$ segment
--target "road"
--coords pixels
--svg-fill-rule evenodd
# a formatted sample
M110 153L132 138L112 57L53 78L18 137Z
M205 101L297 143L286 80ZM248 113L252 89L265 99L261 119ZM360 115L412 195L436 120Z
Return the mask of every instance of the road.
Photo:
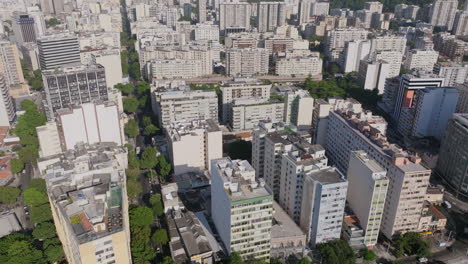
M188 84L216 84L223 81L227 81L232 80L232 77L229 77L221 75L217 75L213 74L214 75L209 75L201 77L184 79ZM257 79L263 80L267 80L273 82L304 82L304 80L309 76L297 76L293 77L287 76L264 75L262 76L256 76ZM312 80L320 81L322 76L321 75L319 76L312 76Z

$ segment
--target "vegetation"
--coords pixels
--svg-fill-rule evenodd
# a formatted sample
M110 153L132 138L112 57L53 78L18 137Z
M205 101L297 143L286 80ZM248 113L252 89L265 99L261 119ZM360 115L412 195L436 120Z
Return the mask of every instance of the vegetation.
M319 244L318 247L324 263L331 264L354 264L356 259L353 249L349 245L346 241L342 240L335 240L327 243Z
M55 18L50 18L52 19L45 20L46 26L48 28L53 27L60 24L60 21L59 20Z
M168 232L164 229L157 229L153 234L151 240L155 243L160 246L166 245L169 241L167 233Z
M214 90L218 96L219 95L221 94L221 90L219 86L220 85L210 84L190 84L191 91L192 90Z
M20 194L20 190L18 188L6 186L0 186L0 204L12 204L16 202Z
M115 88L122 92L123 95L129 95L133 93L134 91L134 86L131 84L124 84L121 83L117 84L113 87Z
M12 159L10 163L11 167L11 171L14 173L18 173L22 171L24 168L24 162L22 160L15 158L16 159Z
M270 96L270 100L272 101L276 100L280 102L284 102L284 98L285 100L284 96L281 95L274 92L271 92Z
M395 243L395 255L400 258L404 254L412 255L416 255L419 257L426 257L431 254L429 242L423 241L420 234L415 232L409 232L402 235Z
M232 252L229 257L229 259L228 264L243 264L243 261L240 255L236 252Z
M154 216L160 217L161 216L164 214L164 207L161 198L161 194L155 194L150 197L150 204L151 204Z
M148 147L143 151L140 162L140 167L143 169L151 169L155 167L158 163L158 159L157 155L158 153L156 149L152 147Z
M124 128L124 131L127 136L131 138L135 138L139 133L139 129L138 124L135 119L130 119L127 123Z
M26 112L18 118L17 124L13 132L20 138L20 142L22 146L18 153L20 159L25 163L35 163L38 157L39 142L37 136L36 127L44 125L46 122L46 118L44 114L40 112L34 102L30 100L25 100L21 102L21 109Z
M153 213L151 209L145 206L138 206L140 207L135 207L131 209L129 213L130 221L131 222L133 226L148 226L152 224L153 220Z
M363 259L367 261L375 261L377 257L376 253L372 250L368 249L366 249L363 254Z
M125 112L130 113L135 113L138 109L139 105L140 107L140 103L136 98L130 97L127 97L123 98L123 107Z
M128 76L129 72L128 55L128 51L124 50L123 50L120 55L121 55L121 64L122 72L123 76Z
M328 99L326 98L335 97L340 97L345 96L346 92L343 88L339 87L336 81L332 80L313 81L311 78L307 78L304 83L303 88L308 91L311 96L316 99L321 98Z

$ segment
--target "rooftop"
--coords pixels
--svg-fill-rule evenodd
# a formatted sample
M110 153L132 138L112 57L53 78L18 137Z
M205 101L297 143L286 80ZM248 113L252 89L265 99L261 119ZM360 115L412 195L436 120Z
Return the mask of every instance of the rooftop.
M375 173L386 172L386 170L381 166L373 159L368 156L366 152L362 151L355 151L355 157L357 158L364 164L373 172ZM377 175L373 175L373 177L379 176ZM386 177L382 175L383 176L382 178Z
M311 172L306 175L315 181L319 182L323 185L330 184L345 182L344 177L336 168L330 167L329 168L325 168L320 170Z
M200 129L205 130L208 132L212 132L221 131L217 123L211 119L205 120L197 119L199 120L185 121L187 120L173 122L167 130L168 135L171 139L175 141L179 140L183 136L192 134L196 130Z
M273 202L273 223L271 231L271 237L272 239L288 237L300 236L304 236L305 240L305 234L288 215L281 207L277 202Z

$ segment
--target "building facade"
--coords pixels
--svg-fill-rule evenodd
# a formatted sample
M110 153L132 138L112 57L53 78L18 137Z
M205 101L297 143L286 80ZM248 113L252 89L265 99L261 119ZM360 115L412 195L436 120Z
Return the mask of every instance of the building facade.
M39 54L39 59L41 70L48 70L63 66L76 65L81 63L80 54L80 48L79 44L78 37L73 35L67 34L58 34L52 35L44 36L38 39L37 42Z

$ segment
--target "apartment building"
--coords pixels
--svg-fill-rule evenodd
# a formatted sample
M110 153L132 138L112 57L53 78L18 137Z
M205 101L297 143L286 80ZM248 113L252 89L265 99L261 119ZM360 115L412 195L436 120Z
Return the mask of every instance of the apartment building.
M228 29L241 29L245 31L250 31L250 18L252 13L251 9L252 7L250 3L244 2L231 3L225 2L227 3L219 3L219 19L220 31L224 33Z
M212 161L211 168L212 175L211 184L212 218L221 239L229 254L236 251L244 259L254 258L268 260L270 256L273 207L273 198L271 194L265 187L263 181L255 179L255 171L247 161L243 160L230 160L228 157L223 159Z
M58 128L56 122L52 121L48 121L45 125L36 127L37 134L39 143L39 158L43 158L59 154L63 152L62 145Z
M382 61L387 62L389 66L388 77L395 77L400 75L400 71L403 58L403 54L399 51L377 51L375 52L370 54L369 59L372 61Z
M366 40L368 37L369 31L363 29L351 28L353 29L345 28L338 28L333 30L328 31L326 41L326 54L330 57L332 61L338 61L340 57L341 52L343 52L347 42L361 40Z
M41 70L49 70L63 66L67 66L80 64L81 61L80 56L80 48L78 38L77 36L70 34L63 33L57 34L44 36L38 39L37 42L39 54L39 59Z
M448 31L452 30L458 5L458 0L435 0L430 8L429 13L429 23L435 26L441 27Z
M284 103L277 100L266 101L262 99L252 98L237 98L232 101L229 106L228 122L228 126L234 131L251 130L257 125L259 121L266 120L273 122L281 122L284 118Z
M347 201L358 219L364 232L364 245L371 248L377 244L378 237L382 219L389 181L386 175L386 170L375 161L368 156L366 152L362 151L353 151L351 154L347 173L348 184Z
M0 40L0 72L3 76L4 80L8 86L12 85L25 83L25 81L21 66L19 54L16 44L10 42L5 40Z
M0 126L4 127L8 127L10 126L10 122L14 121L14 120L16 116L13 101L11 96L10 95L9 91L10 89L4 76L0 72L0 93L1 91L0 100Z
M287 124L292 124L297 127L305 126L306 127L310 127L312 122L312 116L314 104L314 98L306 91L293 86L285 85L280 86L275 86L273 90L277 94L283 96L284 104L284 117L283 121Z
M266 103L270 98L270 92L272 85L267 83L267 85L260 81L256 79L242 78L232 78L234 79L223 83L220 88L221 92L222 115L222 119L223 123L227 123L229 120L229 107L233 100L240 98L256 98L260 100L264 100Z
M360 65L360 61L364 59L368 56L370 52L371 42L368 40L357 40L355 41L351 41L347 42L343 54L342 58L340 61L342 69L345 73L354 72L358 72Z
M312 6L315 1L313 0L304 0L299 2L298 13L298 24L300 25L309 22L310 16L312 12Z
M406 19L415 20L417 17L418 12L420 8L419 6L415 5L397 4L399 5L396 5L394 10L395 16L395 18L400 19Z
M260 2L257 6L257 26L258 32L263 32L274 31L276 27L284 25L286 22L286 7L284 2Z
M304 191L304 181L309 173L320 170L321 169L327 167L327 159L325 156L325 149L321 146L308 143L299 142L298 144L293 144L285 151L281 155L281 172L279 184L279 203L286 212L294 219L296 223L300 223L301 215L303 215L302 204L303 199L308 199L302 195L308 195L308 193ZM265 162L266 170L270 164L266 157ZM267 175L267 169L264 174ZM307 229L303 229L303 230L308 232Z
M153 60L148 63L148 80L157 79L166 79L185 78L189 78L198 77L206 74L201 71L202 67L202 61L196 60L174 59L167 60Z
M168 145L168 152L173 165L175 175L182 174L188 172L202 172L210 169L210 165L212 160L218 159L222 158L222 133L217 124L217 122L207 119L209 120L175 121L166 130Z
M432 72L434 68L434 66L437 62L438 58L438 52L434 50L426 50L414 49L408 52L406 59L404 63L404 67L408 70L415 70L413 69L424 71Z
M215 91L211 90L190 90L190 88L185 86L179 86L181 87L167 88L158 88L152 91L152 106L153 112L157 115L159 124L163 128L168 128L170 124L176 121L187 120L195 120L200 119L205 120L210 119L217 123L218 121L218 99Z
M198 22L201 23L205 22L207 18L207 11L206 9L207 1L203 0L199 0L197 1L198 11Z
M308 244L313 247L320 243L325 243L329 241L335 240L340 238L345 207L348 184L341 173L334 168L324 168L317 171L311 172L304 175L304 182L300 221L301 228L306 232Z
M119 50L114 49L112 50L105 50L91 54L92 64L99 64L104 67L106 79L106 83L109 88L113 88L117 83L122 83L123 79L123 74L121 64L121 56Z
M440 77L444 78L444 85L448 87L454 87L461 84L465 83L468 79L468 65L463 65L450 62L444 63L439 61L434 67L434 73Z
M269 59L269 53L267 49L261 48L245 48L243 49L228 49L226 52L226 73L233 76L238 75L247 75L266 74L268 73Z
M29 14L20 12L14 12L13 15L12 29L14 33L17 42L20 46L27 43L35 42L37 37L36 34L36 29L34 17L30 16Z
M299 75L309 76L309 75L313 76L322 75L323 60L318 56L303 56L305 57L284 58L277 60L276 65L276 74L286 76L294 76Z
M358 77L358 81L363 88L367 90L372 90L377 89L379 94L383 94L385 86L386 79L390 77L391 68L390 70L391 65L385 61L380 60L376 61L370 60L361 60L359 68Z
M341 171L347 171L349 167L349 161L352 151L363 150L382 167L386 169L389 183L381 230L386 237L390 238L396 234L417 230L427 187L429 183L430 170L420 164L421 159L402 150L399 146L391 144L387 141L385 134L386 126L384 119L369 112L355 112L339 109L328 114L328 132L325 147L329 161Z
M130 237L127 194L125 184L126 179L125 172L127 165L127 154L124 148L105 144L104 145L80 146L73 150L69 150L65 155L54 156L48 159L39 159L39 168L47 168L41 171L46 182L54 221L59 239L62 243L66 258L69 263L132 263L130 249Z
M211 24L204 23L202 24L197 24L195 27L193 32L195 41L205 40L212 41L219 41L219 27L220 26Z
M365 2L364 7L364 9L368 10L373 13L382 13L383 8L383 4L380 2L376 1L372 1L370 2Z
M378 36L374 38L371 39L371 48L370 52L393 51L400 52L401 54L405 54L407 40L405 36L389 35L385 35L383 36Z
M468 114L462 113L456 113L448 122L444 136L443 136L436 170L443 176L445 180L456 193L458 197L468 197L468 173L466 169L466 162L468 155L468 144L467 140L468 126Z
M454 23L452 31L454 35L460 36L464 36L468 35L468 11L464 10L466 11L457 11L455 17Z
M459 95L458 102L456 108L456 113L468 113L468 85L466 82L465 84L457 85L456 87L458 91Z
M108 101L108 89L106 81L105 70L103 66L99 65L80 65L82 66L63 67L52 70L45 70L42 72L47 105L46 104L47 115L49 119L53 119L54 113L59 109L66 108L82 104L101 101L102 102Z

